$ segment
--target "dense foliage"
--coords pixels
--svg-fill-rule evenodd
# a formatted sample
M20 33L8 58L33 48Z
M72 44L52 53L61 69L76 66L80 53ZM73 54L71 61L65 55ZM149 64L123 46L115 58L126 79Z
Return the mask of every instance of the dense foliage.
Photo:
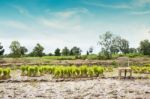
M76 77L74 78L83 77L98 77L104 74L102 73L105 72L112 72L113 70L113 68L111 67L94 66L88 66L84 65L82 66L78 66L80 67L74 66L21 66L22 74L22 76L30 76L34 77L37 76L41 76L45 74L51 74L54 76L52 77L59 78L72 78Z
M44 48L41 44L37 43L33 50L30 54L31 56L42 57L43 56L43 52Z
M0 42L0 56L3 55L5 50L4 50L2 45L1 44Z

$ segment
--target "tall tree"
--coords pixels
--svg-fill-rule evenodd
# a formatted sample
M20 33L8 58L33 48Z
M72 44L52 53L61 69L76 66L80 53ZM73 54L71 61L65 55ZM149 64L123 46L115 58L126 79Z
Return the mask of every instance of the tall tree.
M107 59L111 58L111 53L112 55L111 51L111 48L113 43L112 42L113 38L113 34L110 32L106 32L106 33L99 36L100 40L99 40L98 44L101 45L101 51L105 53L103 54L107 57L105 58L109 58Z
M120 51L125 54L129 53L129 42L125 39L121 39L119 47L120 47Z
M129 48L129 53L137 53L138 52L136 48Z
M5 50L4 50L2 45L1 44L0 42L0 56L3 55Z
M66 47L65 46L62 50L62 55L64 56L68 56L70 52L68 48Z
M38 43L37 43L33 50L31 54L34 56L42 57L43 55L44 47Z
M26 55L24 54L28 52L28 49L24 46L22 46L20 47L21 55Z
M11 56L14 57L21 57L21 46L19 42L17 41L12 41L12 42L9 48L10 48L11 52Z
M81 51L83 51L78 47L74 46L70 51L70 55L73 55L77 56L81 55Z
M91 54L93 53L93 47L90 47L88 52Z
M55 51L55 56L61 56L60 49L58 47Z
M149 40L143 40L145 41L141 41L140 44L140 48L139 48L141 53L145 55L150 55L150 44Z
M111 53L116 54L120 51L119 46L120 46L119 42L120 44L121 38L120 36L114 36L112 40L112 44L110 48Z

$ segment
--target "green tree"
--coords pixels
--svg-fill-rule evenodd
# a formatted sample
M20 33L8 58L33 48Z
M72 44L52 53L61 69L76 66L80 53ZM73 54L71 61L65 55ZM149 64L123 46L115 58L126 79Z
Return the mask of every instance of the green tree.
M81 51L83 51L78 47L74 46L70 51L70 55L78 56L81 55Z
M99 36L100 40L99 40L98 44L101 45L101 50L106 57L108 59L112 57L111 48L113 44L112 42L113 40L113 34L110 32L106 32L106 33Z
M86 55L89 55L89 51L86 51Z
M121 40L121 37L119 36L114 36L112 40L112 44L110 48L111 53L116 54L120 51L119 47L120 45L119 44Z
M93 53L93 47L90 47L88 52L91 54Z
M22 46L20 47L21 55L26 55L24 54L28 52L28 49L24 46Z
M32 52L31 55L41 57L43 56L44 47L38 43L37 43Z
M139 48L141 53L145 55L150 55L150 44L149 40L145 40L140 42L140 47Z
M120 47L120 51L125 54L129 53L129 42L125 39L121 39L119 46Z
M55 51L55 56L61 56L60 49L58 47Z
M116 53L121 52L125 54L129 52L129 42L125 39L121 38L120 36L116 36L110 32L106 32L105 34L100 35L100 42L99 40L98 44L101 45L101 52L102 50L101 55L105 55L106 59L108 59L112 57L112 54L118 54Z
M3 55L5 50L4 50L2 45L1 44L0 42L0 56L2 56Z
M129 53L137 53L138 52L136 48L129 48Z
M62 55L64 56L68 56L70 52L68 48L66 47L65 46L62 50Z
M21 46L19 42L17 41L12 41L12 42L9 48L10 48L11 52L11 56L14 57L21 57Z

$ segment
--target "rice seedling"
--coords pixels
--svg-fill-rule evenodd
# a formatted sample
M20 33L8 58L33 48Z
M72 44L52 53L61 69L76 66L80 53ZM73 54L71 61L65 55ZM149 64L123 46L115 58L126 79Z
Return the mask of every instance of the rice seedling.
M85 66L81 66L80 68L79 66L81 74L82 77L86 77L87 75L87 68L89 67Z
M93 77L95 74L94 70L91 66L89 69L88 67L87 73L88 77Z
M2 78L5 79L7 79L11 77L10 74L10 70L11 72L10 68L6 68L4 69L3 70L3 74Z
M63 74L63 71L61 67L57 67L54 72L54 77L58 78L62 78Z
M22 72L21 75L22 76L23 76L27 75L27 68L29 67L25 66L22 66L20 67Z
M79 67L75 66L21 66L22 75L30 76L32 77L37 76L41 76L45 74L49 74L53 75L54 78L72 78L87 77L98 77L103 74L104 70L104 67L98 66L91 66L89 67L85 65Z
M131 66L132 71L135 73L150 73L150 67L148 66L143 66L145 67L141 66Z
M104 71L107 72L113 72L113 67L104 67Z
M33 77L34 77L38 76L39 70L40 69L36 66L31 66L29 67L28 68L27 75Z
M44 69L41 65L41 67L39 67L39 72L41 76L44 75Z
M2 79L2 75L3 71L1 67L0 69L0 81Z

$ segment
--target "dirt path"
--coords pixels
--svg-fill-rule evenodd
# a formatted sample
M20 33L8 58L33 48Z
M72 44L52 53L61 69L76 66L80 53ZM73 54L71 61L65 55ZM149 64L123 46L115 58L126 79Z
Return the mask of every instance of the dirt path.
M99 80L95 80L79 81L59 82L43 82L23 83L0 83L0 99L84 99L82 98L87 99L149 99L150 97L150 80L137 80L133 81L129 80L119 80L105 79L101 79Z

